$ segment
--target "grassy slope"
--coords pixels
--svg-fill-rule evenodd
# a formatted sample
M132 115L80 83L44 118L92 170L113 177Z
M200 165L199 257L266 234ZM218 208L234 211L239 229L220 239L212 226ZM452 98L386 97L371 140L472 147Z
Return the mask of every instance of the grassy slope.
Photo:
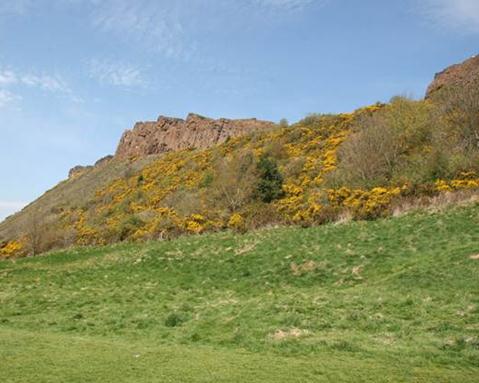
M479 374L479 261L469 257L479 253L479 208L478 204L437 213L418 213L392 219L304 229L286 228L259 231L241 236L228 233L181 238L175 241L66 251L41 257L0 263L0 376L3 382L154 382L363 382L476 382ZM294 261L299 271L293 272L291 265Z
M57 219L54 211L61 207L83 206L94 197L96 190L115 179L119 178L129 169L136 172L157 158L157 156L150 156L127 164L125 161L113 161L98 167L91 169L76 177L62 181L58 184L46 192L36 200L17 213L0 222L0 238L17 238L19 233L24 233L33 213L37 214L45 222L55 221Z

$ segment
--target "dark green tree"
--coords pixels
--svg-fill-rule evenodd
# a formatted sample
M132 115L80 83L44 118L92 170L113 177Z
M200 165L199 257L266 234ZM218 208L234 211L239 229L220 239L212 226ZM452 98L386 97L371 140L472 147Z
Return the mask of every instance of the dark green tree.
M257 165L258 175L257 194L258 198L264 202L268 203L279 198L283 195L282 184L283 186L283 178L278 168L276 161L270 157L266 156L262 156Z

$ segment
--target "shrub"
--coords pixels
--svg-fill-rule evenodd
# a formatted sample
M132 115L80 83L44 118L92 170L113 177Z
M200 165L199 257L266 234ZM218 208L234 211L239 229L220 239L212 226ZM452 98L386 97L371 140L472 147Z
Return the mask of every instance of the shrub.
M289 123L287 119L284 118L280 120L278 126L281 128L285 128L289 127Z
M120 240L124 240L128 238L135 232L140 228L144 226L145 224L138 216L134 215L130 215L120 224L119 231L119 238Z
M233 213L235 214L232 214L228 222L228 227L235 231L240 232L244 232L246 229L245 222L242 216L238 213Z
M270 226L283 223L284 221L284 217L278 210L274 204L266 203L259 201L250 204L243 210L245 219L245 224L248 229L256 229L267 226Z
M282 188L283 182L283 178L279 170L276 162L272 158L268 157L262 157L259 161L257 166L259 175L259 179L256 192L260 200L264 202L269 203L283 196L283 192Z
M352 135L341 146L338 153L339 164L336 171L330 176L330 180L338 186L346 185L354 187L363 187L370 188L376 186L384 185L401 178L404 173L417 165L411 160L417 152L430 142L431 122L431 108L428 103L420 101L413 101L402 98L395 98L388 106L373 114L367 114L358 119L354 125ZM431 174L425 174L421 178L429 178Z
M232 213L238 210L244 205L252 200L257 182L257 174L254 156L252 152L247 150L234 153L231 157L217 159L215 165L215 176L210 188L205 196L209 205L217 210L218 206L228 212Z
M161 202L163 206L173 209L183 216L194 214L200 212L202 208L199 197L199 194L197 190L188 190L181 188L180 189L167 195Z
M479 171L479 77L464 87L449 87L442 90L433 100L437 108L437 119L439 122L433 136L433 147L438 148L444 157L443 166L444 171L442 175L446 177L453 177L462 172L472 170Z
M24 248L23 244L17 241L10 241L8 242L0 243L0 258L4 258L15 257L23 254L25 249Z
M448 127L447 135L449 139L452 139L455 145L466 151L479 149L479 77L464 87L450 87L443 90L437 98L436 102L439 107L439 112Z
M179 326L187 320L186 316L184 313L172 312L166 317L164 322L165 326L170 327L177 327Z

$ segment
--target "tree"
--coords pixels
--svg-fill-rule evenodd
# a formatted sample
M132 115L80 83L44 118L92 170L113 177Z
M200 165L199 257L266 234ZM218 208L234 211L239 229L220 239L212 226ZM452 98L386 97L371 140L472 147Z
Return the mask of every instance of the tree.
M458 145L460 150L471 151L479 150L479 78L475 78L470 83L465 86L456 86L447 88L437 96L436 100L439 106L439 112L443 117L448 127L449 145L452 138L454 144Z
M435 129L433 137L433 146L443 160L446 175L452 177L457 176L464 172L474 171L479 173L479 77L471 79L467 84L446 87L442 89L436 94L432 100L436 107L436 111L437 129Z
M289 123L287 119L284 118L280 120L278 125L279 125L280 128L285 128L289 127Z
M228 158L221 158L216 161L215 168L214 177L209 188L207 198L211 205L224 207L229 213L235 212L244 205L252 198L257 180L256 167L253 153L249 151L244 151L234 154Z
M395 97L388 106L370 115L365 115L355 121L351 135L341 146L338 151L338 169L329 177L340 185L348 185L354 187L364 187L368 188L389 183L395 178L406 174L411 167L417 171L417 163L411 163L415 154L420 153L424 146L430 144L430 133L432 128L431 111L430 105L422 101L415 101L400 97Z
M264 203L269 203L279 198L283 195L282 184L283 186L283 178L278 168L276 161L269 157L265 156L260 158L257 167L258 172L257 195Z

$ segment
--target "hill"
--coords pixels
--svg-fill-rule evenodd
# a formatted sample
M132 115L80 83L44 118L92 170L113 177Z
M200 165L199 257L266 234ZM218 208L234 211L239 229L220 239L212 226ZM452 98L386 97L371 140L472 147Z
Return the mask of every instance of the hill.
M192 114L185 120L161 117L155 122L140 123L124 134L114 157L99 161L94 167L74 168L70 177L20 212L0 224L0 256L7 257L34 254L75 245L103 245L116 242L174 238L178 236L231 229L241 232L260 227L290 224L308 226L348 219L372 219L389 215L407 205L432 201L440 194L466 190L477 193L479 185L479 60L472 58L437 75L424 101L395 97L388 104L376 104L348 113L333 115L311 115L292 125L254 120L214 120Z
M422 211L395 218L327 225L303 229L294 227L254 231L241 235L229 232L184 237L170 241L74 249L31 258L0 262L0 374L3 382L47 381L51 383L95 381L108 382L393 382L476 382L479 371L479 205L477 200L467 205L438 211Z

